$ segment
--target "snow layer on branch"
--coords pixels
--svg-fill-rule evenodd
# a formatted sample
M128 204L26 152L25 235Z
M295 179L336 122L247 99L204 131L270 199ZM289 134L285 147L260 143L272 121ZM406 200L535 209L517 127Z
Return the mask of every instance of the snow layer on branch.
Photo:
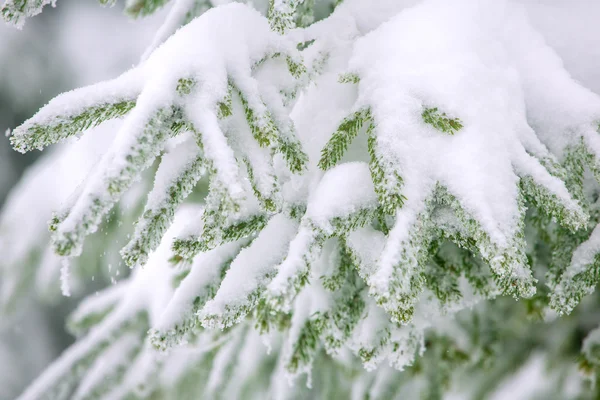
M331 221L337 218L343 218L354 213L367 209L373 209L377 207L377 201L368 165L361 162L351 162L342 164L326 172L315 189L311 194L308 200L306 216L309 220L321 229L328 231L332 231Z
M121 117L131 109L142 89L143 81L141 76L137 70L131 70L114 79L77 89L61 94L53 99L32 117L26 121L12 132L11 142L17 151L25 152L34 149L41 149L48 145L77 134L108 119Z
M543 35L531 26L527 13L519 7L512 7L511 16L512 24L505 29L506 40L510 54L521 77L527 110L527 117L541 139L555 154L562 155L567 146L577 144L582 135L597 158L600 153L600 141L595 133L600 115L600 97L574 79L565 68L563 61L549 45ZM536 8L530 7L530 13Z
M135 279L136 286L139 285L139 290L143 292L145 296L139 296L141 301L145 301L150 319L150 325L158 323L166 307L173 295L174 291L172 280L176 272L167 261L172 257L173 253L171 248L173 240L177 235L183 229L190 219L197 215L198 210L198 206L189 205L180 208L175 217L173 224L165 234L161 243L142 270L144 278Z
M147 169L162 149L167 133L169 99L156 86L151 91L147 86L138 99L136 107L125 120L110 150L104 156L99 166L88 180L77 201L57 228L54 240L58 252L64 255L77 255L81 253L84 237L97 230L102 218L131 186L140 179L140 173ZM174 85L171 90L175 90Z
M550 1L546 0L519 0L527 10L528 18L532 24L543 36L545 41L562 59L565 67L577 82L593 90L596 94L600 94L600 50L595 44L600 28L595 22L596 16L600 14L600 3L587 0L576 0L568 2L557 0Z
M263 202L269 200L273 200L278 187L275 181L275 172L273 165L272 156L267 148L261 147L252 134L251 129L245 119L239 117L246 112L241 100L239 93L234 93L231 106L232 116L224 120L222 125L227 134L227 141L236 155L246 163L248 179L256 195ZM277 201L279 207L280 200Z
M523 92L504 35L505 25L513 22L511 3L487 1L476 5L471 2L452 2L426 1L403 12L357 42L350 69L360 76L359 105L370 106L376 123L377 146L383 157L396 164L404 182L403 193L415 207L421 205L437 181L453 194L499 246L507 246L507 240L515 234L517 203L517 177L513 170L515 165L531 165L521 141L522 129L526 124ZM437 131L423 122L421 116L427 107L438 107L463 122L465 126L453 135ZM561 182L551 178L540 166L528 169L527 173L561 198L574 211L578 209ZM407 205L402 212L415 216L418 210ZM535 137L529 137L528 142L536 142ZM390 42L389 37L398 38Z
M370 276L376 271L377 263L385 245L386 237L382 232L376 230L369 226L365 226L350 233L347 237L347 243L356 261L358 270L361 276L365 279Z
M551 287L553 290L551 294L551 306L561 314L570 314L583 298L585 296L594 292L598 283L598 274L600 254L600 226L596 226L589 238L578 246L573 252L569 264L559 277L558 282L552 282Z
M339 123L349 112L356 98L357 89L351 85L339 84L339 71L344 69L351 54L352 42L335 42L318 50L312 57L316 59L323 53L328 54L327 62L323 71L315 77L314 85L309 85L299 98L292 111L291 115L297 128L299 138L309 157L310 171L315 170L322 150L331 134L335 131ZM327 92L329 96L322 96L323 92ZM303 181L310 181L302 176Z
M201 134L205 152L214 164L218 178L227 188L234 199L242 195L239 186L238 168L232 151L228 146L219 126L215 106L228 96L229 77L239 86L252 86L254 81L250 76L251 67L267 56L278 53L289 54L294 52L292 44L270 30L267 20L256 11L242 4L230 4L212 9L178 31L164 44L153 53L145 64L145 71L151 76L161 76L165 79L175 81L183 77L194 79L199 89L193 93L185 108L187 116ZM203 37L201 46L197 43L199 39Z
M146 207L153 210L157 209L164 205L168 200L168 188L181 174L201 153L191 134L188 134L180 138L179 143L175 145L173 149L163 155L161 163L155 175L154 186L151 192L149 193Z
M377 200L374 193L368 165L360 162L341 164L326 172L322 179L317 184L309 197L307 209L295 238L291 241L288 254L284 261L278 266L277 274L268 286L268 291L272 297L272 302L277 303L285 309L290 307L293 298L301 288L310 271L312 265L318 258L324 239L335 234L342 235L363 225L371 219L377 206Z
M168 137L179 132L175 127L182 111L198 133L214 176L235 207L245 198L235 154L228 144L219 122L218 108L227 100L231 83L242 92L248 108L246 114L256 139L264 146L282 151L294 169L301 170L305 155L292 143L285 146L275 141L289 142L290 134L280 137L273 127L269 111L261 99L256 80L252 76L252 68L267 58L282 54L297 73L301 73L297 50L288 39L271 31L267 19L251 8L241 4L229 4L211 10L179 30L153 53L142 65L111 82L99 85L101 94L83 100L83 112L77 104L73 109L62 109L63 100L59 97L56 104L50 104L38 113L40 124L27 123L21 129L27 133L13 135L16 146L39 147L77 133L103 120L128 114L110 151L105 155L101 164L86 184L73 208L66 213L54 236L55 247L61 255L79 255L86 235L96 231L102 218L162 150ZM107 97L112 101L113 91L129 96L142 90L137 99L128 99L115 103L94 104ZM95 87L64 95L74 101ZM58 118L58 122L48 125L39 125L46 121L48 115ZM67 119L61 117L60 112L66 113Z
M300 42L315 40L329 41L333 42L351 39L355 39L361 35L365 35L393 17L403 10L414 6L422 0L380 0L376 2L367 2L363 0L345 0L336 7L334 12L327 18L305 28L291 31L289 35L296 38Z
M367 304L365 315L360 321L353 332L348 345L357 354L361 356L364 367L369 371L374 370L381 361L387 356L386 351L386 346L389 340L390 330L390 318L382 308L378 306L373 299L369 298L365 300ZM368 354L368 356L360 354Z
M159 243L172 221L177 208L193 190L206 171L203 153L196 143L196 138L189 132L175 139L171 139L175 142L173 148L163 154L159 167L155 175L154 185L148 197L144 212L136 224L135 232L129 243L121 252L125 261L129 266L142 265L146 262L149 252L153 251Z
M573 252L571 264L565 273L567 278L571 278L588 268L595 263L596 256L600 253L600 224L593 231L587 241L583 243Z
M284 259L289 249L289 244L297 230L298 224L281 213L272 218L265 227L248 247L241 251L231 265L215 297L206 304L200 314L201 318L212 317L223 321L221 327L226 327L231 324L239 322L248 312L250 308L259 299L257 291L264 290L270 276L275 272L275 266ZM206 321L205 325L212 325Z
M186 318L196 321L198 317L194 314L208 300L213 296L220 284L226 265L239 253L242 246L246 244L247 240L240 240L235 242L227 243L213 250L200 254L195 257L189 273L175 291L155 328L159 332L168 332L175 329L177 325L182 324ZM195 310L190 309L193 305Z
M152 53L156 49L181 27L188 23L194 18L200 15L213 6L230 3L232 1L226 0L176 0L172 6L162 25L157 31L151 43L142 56L142 62L146 60Z
M144 71L151 76L171 76L177 79L191 75L198 78L200 85L204 82L211 84L210 90L203 91L204 96L214 97L219 102L227 93L227 73L233 74L241 70L249 70L251 66L264 58L266 54L273 54L279 52L288 53L293 48L290 42L270 31L267 21L260 13L245 5L234 3L209 10L191 23L181 28L153 53L144 65Z

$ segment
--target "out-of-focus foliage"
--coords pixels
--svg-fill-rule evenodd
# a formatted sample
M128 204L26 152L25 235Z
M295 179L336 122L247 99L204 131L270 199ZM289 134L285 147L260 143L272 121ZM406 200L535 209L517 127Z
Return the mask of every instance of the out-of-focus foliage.
M21 31L0 23L0 133L22 122L56 94L74 87L114 76L138 60L139 55L148 44L160 18L144 21L133 27L122 15L119 9L101 9L95 1L63 0L59 8L49 8L41 15L28 22ZM35 284L24 291L10 313L4 313L0 319L0 361L0 399L14 399L31 380L74 339L65 331L64 320L82 294L92 293L110 282L110 276L115 277L116 265L108 275L106 260L94 261L94 267L86 277L86 282L76 299L61 298L46 291L37 291ZM40 170L41 166L35 166L28 172L29 165L35 160L40 164L49 164L67 150L66 145L42 155L37 152L20 156L11 149L8 138L3 134L0 138L0 202L4 207L4 214L15 214L15 204L27 178ZM32 201L30 210L34 210L54 196L56 203L33 214L33 220L21 219L19 226L29 225L31 236L22 230L21 240L26 237L33 253L39 253L48 245L47 224L52 212L71 192L61 191L50 177L46 186ZM36 258L29 255L16 266L32 273L30 263ZM100 248L88 260L93 260L107 250ZM58 277L53 277L51 283L54 288L59 288ZM0 286L5 285L8 277L0 275ZM14 187L24 172L23 183ZM71 173L66 169L63 176L68 180ZM12 188L13 194L6 200L7 195ZM114 57L105 57L109 50ZM92 280L92 275L100 272L98 276ZM101 279L103 273L108 277Z

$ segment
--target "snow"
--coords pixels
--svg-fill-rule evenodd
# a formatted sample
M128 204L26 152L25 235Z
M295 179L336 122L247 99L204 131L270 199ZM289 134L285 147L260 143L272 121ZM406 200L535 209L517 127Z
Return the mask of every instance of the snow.
M385 343L387 343L389 333L390 319L383 309L376 304L372 299L366 299L366 316L360 320L353 332L350 341L349 346L356 354L362 349L369 351L374 351L374 357L363 363L364 367L369 371L375 370L380 362L386 357L385 348Z
M282 295L287 298L290 294L290 286L292 281L302 274L304 269L309 268L311 263L317 259L319 245L317 236L333 234L335 228L333 224L336 218L347 219L353 214L363 210L372 211L377 204L367 164L355 162L342 164L326 172L312 193L308 200L307 210L297 234L291 242L287 256L278 268L277 274L269 286L269 291L273 296L278 297Z
M152 52L163 43L182 26L188 13L192 11L198 2L198 0L176 0L169 10L169 12L160 28L156 32L152 41L143 54L141 58L142 62L148 59ZM206 8L210 7L211 1L207 0Z
M347 238L347 243L358 263L358 270L363 278L371 276L376 270L378 259L384 248L386 238L383 233L368 226L366 226L350 233Z
M130 309L128 310L122 310L120 314L115 315L105 321L100 329L94 329L84 338L68 349L56 360L19 396L19 400L37 399L45 392L52 388L58 382L65 377L73 373L72 368L79 361L90 354L96 346L106 341L110 338L110 334L118 330L118 327L134 316L135 310Z
M595 45L599 27L593 22L600 11L600 4L587 0L578 0L567 2L552 0L526 0L521 2L526 9L529 21L543 36L545 41L561 58L566 69L574 80L587 87L596 93L600 95L600 50Z
M213 163L219 180L227 189L233 199L241 199L242 189L239 184L239 176L238 167L232 150L229 146L218 122L215 108L217 103L222 101L228 93L228 75L240 89L245 88L254 106L258 95L255 81L250 75L252 66L266 55L276 53L293 54L293 47L276 34L270 31L267 21L255 10L240 4L230 4L212 9L178 31L148 58L145 68L151 76L163 76L163 79L178 79L182 77L193 77L201 89L194 93L186 105L186 113L201 134L205 152ZM197 43L197 38L206 38L199 47ZM172 61L165 64L165 59Z
M180 136L172 139L166 143L167 150L163 155L154 179L154 185L148 196L144 212L136 224L136 229L129 242L120 252L129 266L142 265L146 262L148 253L152 252L159 243L166 230L171 223L176 209L194 189L198 182L207 171L204 154L196 143L194 135L189 131Z
M373 209L378 205L368 164L360 162L352 162L338 165L324 174L318 185L311 194L308 200L306 217L317 226L326 231L330 230L331 220L337 217L345 217L365 209Z
M2 271L3 277L2 284L7 286L1 290L6 301L11 292L5 288L20 278L24 269L14 266L26 262L33 249L37 249L44 254L40 269L41 274L36 276L38 288L47 293L49 287L54 286L58 280L61 263L48 244L48 222L53 212L62 208L63 204L68 203L73 192L80 186L106 150L110 142L114 137L114 132L121 121L113 121L102 127L92 129L80 141L61 145L42 156L39 162L26 171L20 183L14 187L7 199L0 217L0 231L2 235L0 250L3 255Z
M586 215L553 168L571 147L583 142L593 156L600 156L600 141L594 123L599 119L600 101L597 94L571 76L553 44L560 39L545 40L546 21L535 12L553 13L536 1L406 0L346 0L327 18L305 29L272 31L268 19L250 6L234 3L214 7L178 30L186 13L196 2L178 0L138 67L113 80L59 96L13 134L18 137L37 124L58 124L92 106L124 99L137 101L95 170L90 166L73 187L75 202L66 202L57 238L92 233L108 210L158 155L163 154L146 208L159 211L170 204L168 189L200 155L205 155L212 182L206 204L180 208L175 222L144 266L135 268L125 284L81 304L73 319L111 308L109 315L66 352L21 398L34 398L70 372L71 367L103 344L113 343L85 375L77 392L83 394L106 373L101 360L113 365L124 364L125 349L141 345L141 352L112 396L122 395L160 370L171 384L208 351L217 350L206 387L210 395L222 391L233 398L263 361L262 339L246 319L259 300L291 315L291 325L285 332L270 391L285 393L283 377L312 370L310 348L295 372L287 373L284 368L307 322L334 307L340 293L323 288L322 280L340 259L338 242L348 246L362 280L358 284L367 306L339 356L373 354L364 364L370 371L386 360L394 369L381 367L377 375L360 375L362 388L375 396L383 393L395 371L409 366L423 349L425 329L443 332L453 315L501 292L492 282L483 296L465 271L454 278L461 295L443 302L426 285L414 284L425 268L420 255L429 251L430 225L467 242L467 251L476 247L500 280L515 278L532 284L519 295L532 295L535 285L522 245L525 181L551 197L552 204L535 204L543 211L556 206L584 226ZM197 254L189 264L171 269L173 237L199 237L205 228L218 230L223 219L226 225L256 215L266 218L267 226L238 241L214 240L216 248ZM124 336L120 329L139 312L148 314L150 328L168 336L180 335L184 324L195 353L187 358L176 350L157 359L147 340ZM366 108L373 117L351 143L341 162L324 172L317 166L323 148L344 118ZM567 279L585 271L600 251L599 228L574 251ZM303 174L286 170L277 141L297 136L309 159ZM173 139L168 131L173 108L183 111L194 130ZM379 216L381 191L401 193L406 199L393 215ZM313 40L303 52L308 72L296 81L287 70L285 59L301 60L295 44ZM434 108L462 126L451 133L424 121L423 113ZM301 1L274 0L275 10L284 21ZM215 226L204 226L203 209L225 213ZM374 220L361 227L339 228L359 214ZM232 91L232 115L221 119L218 109ZM444 189L457 202L443 207L433 203ZM60 274L64 295L70 294L68 265L64 264ZM400 327L394 313L410 309L412 315ZM192 83L190 93L176 92L181 78ZM343 72L358 76L358 83L339 83ZM186 268L190 272L175 289L172 280ZM226 199L240 209L221 211ZM367 133L374 147L372 158L367 149ZM594 76L592 72L580 69L577 76ZM240 381L226 388L228 376ZM219 337L214 328L229 329ZM258 144L257 132L268 139ZM440 257L453 261L452 255L440 253ZM263 61L279 52L283 57Z
M302 92L291 114L298 131L298 135L306 152L309 156L311 170L316 168L321 152L331 135L337 128L342 119L347 116L356 96L357 89L351 85L339 84L338 79L339 69L345 65L350 55L351 43L345 42L333 42L331 51L326 47L321 51L329 54L328 63L323 73L317 76L313 85L308 86L306 90ZM329 93L329 96L322 96L323 92Z
M150 210L156 210L167 203L169 194L168 189L176 180L202 153L196 144L192 135L186 135L185 139L171 151L164 154L161 160L161 163L156 173L154 181L154 186L148 197L146 208Z
M289 294L293 292L293 280L303 273L316 258L316 234L306 227L301 226L296 235L290 243L288 253L280 265L277 266L277 273L267 288L268 293L275 298L282 296L286 299L283 309L287 309L291 306L290 301L296 293Z
M83 236L96 231L103 217L123 194L128 189L140 178L139 174L149 167L162 148L163 141L159 133L165 134L165 121L161 120L160 112L169 105L169 98L162 97L160 91L146 88L138 98L136 106L126 118L111 148L104 156L98 167L94 170L79 198L57 230L55 241L59 246L72 242L72 250L67 251L73 255L80 255L82 248ZM150 128L145 126L150 123Z
M91 107L117 103L122 101L133 100L140 94L142 88L143 82L140 75L137 70L130 70L115 79L95 84L85 87L66 92L54 98L31 118L14 130L11 134L18 140L20 136L27 136L30 129L38 125L58 125L62 123L68 123L69 119L82 113ZM26 147L18 149L23 152L31 149ZM42 150L41 145L36 148Z
M139 397L143 397L148 396L151 391L156 388L158 383L156 375L157 371L163 362L159 354L153 351L148 343L144 343L142 350L132 361L121 383L109 388L110 390L101 397L102 400L108 400L118 398L122 398L133 395Z
M406 243L420 213L438 183L446 187L489 236L492 242L501 248L508 247L518 228L518 176L532 176L535 182L559 197L570 211L581 212L577 203L572 200L563 183L549 175L539 162L527 155L527 145L542 153L543 146L530 129L525 129L530 112L526 105L525 93L533 76L519 74L521 65L514 57L514 43L528 43L531 36L529 25L523 22L518 7L508 2L485 1L474 5L470 1L447 2L430 0L404 11L357 41L350 63L350 71L360 76L359 93L356 108L370 107L375 121L376 147L383 160L394 165L403 180L402 194L408 199L399 212L381 260L380 284L385 285L390 273L400 260L400 244ZM427 107L437 107L453 118L460 118L464 127L453 135L438 131L423 122L421 114ZM585 120L584 116L577 114L578 120Z
M573 253L570 266L565 272L566 276L571 278L589 269L595 262L596 255L600 252L600 226L596 226L587 240L576 248L576 249Z
M65 94L43 109L15 133L17 138L26 134L28 128L36 124L45 123L56 117L63 118L79 114L87 107L124 98L134 97L139 92L135 108L127 116L110 150L87 183L79 198L57 232L57 246L63 252L75 255L80 254L83 236L95 232L102 216L110 209L125 189L139 178L139 173L148 167L164 146L164 139L159 136L166 134L161 114L168 112L175 99L175 89L180 78L192 78L200 90L194 91L184 105L185 113L201 134L203 146L220 183L236 203L240 203L245 195L240 182L239 169L233 153L219 125L215 106L228 95L228 77L242 90L255 114L259 116L266 111L259 94L257 84L251 74L251 67L266 56L281 53L294 59L298 58L291 42L270 30L267 20L250 7L239 4L230 4L212 9L175 33L169 40L154 51L144 63L115 80ZM154 125L155 132L147 132L145 125ZM78 103L74 106L65 104L74 101ZM197 38L205 38L199 46Z
M240 249L248 240L242 240L234 242L228 243L208 252L201 254L195 258L190 269L190 273L177 289L163 312L159 321L155 328L163 332L171 329L184 318L196 318L196 316L190 315L190 305L194 303L196 297L204 298L212 285L218 287L222 268L225 263L233 258L240 252Z
M195 214L192 214L189 219L182 228L178 236L180 238L196 238L200 236L204 228L204 221L203 216L205 209L202 205L198 205L196 209Z
M3 251L4 257L19 259L24 257L23 253L32 247L31 241L36 241L47 229L47 221L52 217L52 212L58 209L83 181L105 151L114 135L114 128L119 127L119 121L111 123L112 129L96 128L78 142L52 150L27 172L21 182L11 193L3 210L1 226L3 230L12 232L12 236L20 238L12 242L9 235L3 243L7 246ZM59 175L62 179L52 179ZM44 198L45 202L40 202L39 198ZM73 165L79 167L73 170ZM35 222L42 220L42 224Z
M504 382L491 398L494 400L507 400L528 399L537 394L541 390L549 387L552 383L544 369L546 361L542 355L538 354L534 354L529 362L523 366L521 370L517 371L516 376Z
M264 360L266 352L265 346L262 344L260 335L256 330L250 329L246 336L241 350L237 358L242 362L237 362L233 369L230 382L234 384L228 384L224 397L232 399L240 398L243 389L242 385L235 384L238 382L248 382L254 376Z
M246 304L248 296L268 283L267 277L275 271L275 267L284 259L289 249L289 244L297 230L298 224L280 213L271 219L267 225L253 241L251 245L242 250L232 263L215 297L206 304L200 314L200 319L209 316L220 316L229 312L234 313ZM236 319L237 322L245 317L245 312ZM205 326L211 323L204 323Z
M516 9L512 28L507 31L507 39L512 38L509 48L516 67L521 77L529 121L542 141L556 154L561 155L568 145L576 145L582 134L597 155L600 148L593 139L596 135L592 123L600 117L600 97L574 80L565 68L562 60L558 55L546 42L544 36L532 28L525 10ZM558 9L554 15L560 15Z
M228 143L236 154L243 155L244 159L251 167L254 180L251 184L254 184L259 193L266 198L271 198L277 195L278 185L275 175L275 171L269 150L260 146L253 137L250 129L246 121L239 118L233 117L236 115L244 115L245 111L237 95L232 102L232 111L234 116L230 117L222 122L227 132Z
M60 271L61 291L64 297L71 297L71 291L69 282L70 276L70 262L68 258L63 258L61 262L62 266Z
M400 14L357 42L350 66L361 78L359 103L370 106L377 122L378 147L385 157L396 163L405 182L404 194L416 204L422 204L425 192L431 191L437 181L441 182L467 206L495 242L503 244L514 229L517 187L510 160L515 158L513 147L518 138L510 127L521 95L505 51L498 42L496 31L502 27L502 7L487 2L479 7L471 7L465 2L451 3L426 1ZM423 109L427 105L439 107L450 115L455 115L463 120L466 127L454 136L444 135L423 124L420 116ZM417 215L408 206L406 213ZM385 37L395 37L399 40L389 41ZM472 103L472 98L482 99Z

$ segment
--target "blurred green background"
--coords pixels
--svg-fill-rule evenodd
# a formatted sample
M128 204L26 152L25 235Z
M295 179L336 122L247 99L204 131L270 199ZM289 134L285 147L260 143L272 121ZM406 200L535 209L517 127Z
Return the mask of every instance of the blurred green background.
M122 14L122 3L112 8L98 6L98 0L60 0L55 8L46 6L43 13L27 21L23 30L18 30L0 22L0 133L17 126L32 115L43 105L59 93L78 87L114 77L137 63L144 49L151 41L156 30L164 18L164 12L142 21L133 21ZM0 400L13 399L53 359L74 339L64 331L65 316L78 300L74 299L52 305L39 304L37 300L31 299L14 314L0 317ZM42 154L37 151L25 155L12 151L8 138L4 134L0 136L0 205L4 204L10 192L28 166Z

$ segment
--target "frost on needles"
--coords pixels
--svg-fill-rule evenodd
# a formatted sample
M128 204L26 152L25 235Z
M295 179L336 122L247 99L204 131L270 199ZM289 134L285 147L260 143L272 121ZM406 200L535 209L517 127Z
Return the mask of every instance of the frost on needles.
M92 135L117 129L79 184L67 187L50 224L53 258L85 256L106 246L88 246L112 217L119 221L109 236L129 239L119 254L133 272L117 284L83 300L66 324L79 339L24 392L21 399L68 399L205 396L209 398L287 398L319 396L366 398L440 398L448 391L479 399L488 396L515 368L527 367L529 350L554 369L547 373L554 393L565 394L576 374L575 358L585 333L579 368L593 383L598 373L600 336L589 323L599 302L593 294L599 276L600 97L570 77L561 60L528 19L532 10L517 1L367 0L274 0L248 5L225 1L176 0L140 64L115 79L61 94L11 133L12 145L21 153L80 136L80 147ZM21 262L38 277L57 267L38 268L33 255L46 245L31 239L24 248L5 248L2 301L15 303L21 288L32 282L18 269ZM13 217L43 183L31 175L7 205L0 223L2 236L17 230ZM17 24L44 5L7 0L3 9L4 18ZM153 13L167 1L126 1L126 13L136 17ZM579 384L577 395L594 397L594 384ZM559 349L549 336L577 344ZM81 265L75 262L76 275L86 277Z

